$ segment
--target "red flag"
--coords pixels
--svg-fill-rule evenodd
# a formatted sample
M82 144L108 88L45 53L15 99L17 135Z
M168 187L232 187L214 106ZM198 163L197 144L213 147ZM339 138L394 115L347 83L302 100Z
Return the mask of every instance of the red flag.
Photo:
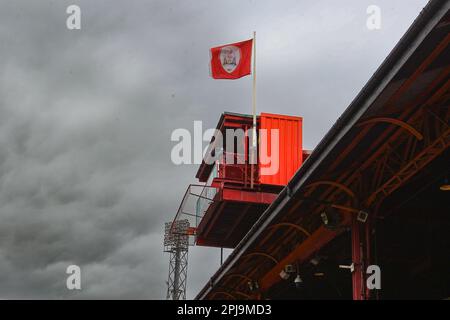
M253 39L237 43L229 44L213 48L210 50L211 54L211 74L214 79L237 79L251 74L251 62Z

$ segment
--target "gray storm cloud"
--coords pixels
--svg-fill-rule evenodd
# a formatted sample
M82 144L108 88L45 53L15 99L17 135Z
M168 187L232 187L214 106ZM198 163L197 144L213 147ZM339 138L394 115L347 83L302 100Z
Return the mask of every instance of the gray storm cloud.
M292 114L304 116L304 146L309 149L313 148L365 83L421 10L427 0L377 1L353 0L337 1L213 1L209 0L107 1L0 0L0 298L68 298L158 299L165 297L168 257L162 253L163 224L173 217L186 187L194 180L196 166L175 166L170 162L171 132L177 128L193 129L193 120L204 120L204 128L214 127L222 111L251 112L251 78L235 81L214 81L208 77L208 49L213 46L248 39L254 29L258 32L258 111ZM188 297L192 299L220 264L218 249L194 248L190 252ZM65 286L66 267L75 263L82 268L82 291L68 291ZM80 5L82 12L82 30L69 32L66 27L66 7L72 4ZM382 30L370 31L366 28L366 7L377 4L382 9Z

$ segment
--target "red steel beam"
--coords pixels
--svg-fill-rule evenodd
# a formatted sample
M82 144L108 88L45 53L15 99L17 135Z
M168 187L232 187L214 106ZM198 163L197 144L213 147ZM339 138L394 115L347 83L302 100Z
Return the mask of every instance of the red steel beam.
M227 201L248 202L258 204L258 203L265 204L271 204L276 198L279 194L264 192L260 192L240 190L238 189L224 188L222 191L222 200Z
M296 248L265 275L260 282L260 287L263 292L267 290L280 280L279 273L283 270L286 265L291 264L295 261L304 261L313 254L340 234L343 231L333 231L323 226L321 226ZM342 223L342 227L349 225L350 221L349 215L343 215L344 219Z

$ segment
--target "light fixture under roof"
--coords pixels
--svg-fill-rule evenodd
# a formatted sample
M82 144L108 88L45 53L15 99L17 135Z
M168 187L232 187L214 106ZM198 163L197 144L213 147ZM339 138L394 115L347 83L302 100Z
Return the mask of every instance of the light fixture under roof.
M445 178L441 186L440 185L440 190L443 191L450 191L450 180L447 178Z
M284 279L282 280L286 280L291 276L289 275L295 272L294 266L290 264L289 264L284 267L284 268L279 274L280 278Z
M315 275L313 276L319 277L323 277L325 275L324 272L317 272L313 274Z
M291 264L287 265L286 265L284 270L285 270L286 273L294 273L295 271L294 266Z
M296 278L294 280L295 285L298 289L300 286L303 282L302 278L301 278L300 274L297 274Z
M339 226L341 222L341 214L335 209L331 207L329 207L320 214L321 219L325 227L331 230L336 230Z
M364 223L366 222L368 217L368 213L364 211L360 210L357 215L357 220L360 222Z
M257 291L259 289L259 285L257 281L248 281L248 287L251 292Z
M329 220L326 212L325 211L321 213L322 223L323 221L324 225L328 225L329 224Z
M290 277L289 273L288 273L284 270L282 270L279 274L280 278L284 280L286 280Z
M310 261L311 264L315 266L316 266L320 263L320 259L317 255L316 257L312 258Z
M354 263L350 264L352 265L339 265L339 268L342 269L348 269L353 273L355 269L354 268Z

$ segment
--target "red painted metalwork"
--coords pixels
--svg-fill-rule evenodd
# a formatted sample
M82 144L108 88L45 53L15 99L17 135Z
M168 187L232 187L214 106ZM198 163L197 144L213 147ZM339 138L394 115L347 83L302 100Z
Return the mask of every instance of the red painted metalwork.
M227 188L223 188L222 193L222 200L225 201L250 202L251 203L271 204L277 196L275 193L263 192L243 190Z
M273 143L271 136L272 129L278 130L279 134L278 145L279 143L279 169L277 173L272 175L266 175L262 174L261 170L272 165L259 163L259 181L261 184L282 185L286 185L287 183L299 168L302 162L303 153L302 150L302 118L300 117L262 113L260 117L260 129L267 130L267 141L261 140L260 138L260 152L264 150L271 150ZM261 159L261 152L259 158Z
M301 164L303 156L302 143L302 118L296 117L263 113L257 120L259 129L265 129L268 137L267 143L260 136L258 148L261 156L261 148L266 148L263 152L269 151L268 157L276 156L270 154L271 148L277 144L271 139L272 130L277 129L279 134L278 166L279 170L272 175L261 175L261 169L271 165L261 163L251 166L249 160L248 137L243 137L244 153L228 151L226 138L223 144L224 150L214 165L203 162L198 171L196 177L209 186L216 188L216 192L201 218L196 230L197 245L234 248L268 206L274 201L281 190L295 173ZM242 129L245 133L251 128L252 120L251 116L231 113L223 113L217 127L225 138L227 129ZM254 173L254 189L250 188L251 171L253 167Z
M372 217L369 217L366 222L364 228L365 226L365 263L366 261L365 266L367 269L367 266L372 264L372 226ZM367 300L371 299L372 294L370 289L365 284L365 297Z
M223 135L225 138L225 129L241 129L247 132L252 126L252 117L251 115L231 113L226 112L222 114L216 127ZM208 164L203 161L196 175L200 182L207 182L208 178L210 174L213 169L213 165ZM259 123L259 116L256 122ZM210 145L213 146L213 144ZM226 145L223 146L226 147Z
M364 280L363 276L362 263L362 256L363 256L361 244L361 235L360 224L357 220L355 215L353 215L351 223L351 237L352 261L354 269L352 273L353 300L364 300Z
M268 290L272 286L280 280L279 274L286 265L294 263L295 261L302 262L308 259L317 251L343 231L345 229L339 229L335 231L329 229L323 226L321 226L304 241L267 273L265 275L260 282L260 286L262 291ZM341 225L344 226L349 224L349 215L345 215Z
M276 198L277 194L273 193L236 189L222 186L212 202L207 209L197 228L197 245L217 247L232 248L236 246L246 233L251 226L265 209Z

